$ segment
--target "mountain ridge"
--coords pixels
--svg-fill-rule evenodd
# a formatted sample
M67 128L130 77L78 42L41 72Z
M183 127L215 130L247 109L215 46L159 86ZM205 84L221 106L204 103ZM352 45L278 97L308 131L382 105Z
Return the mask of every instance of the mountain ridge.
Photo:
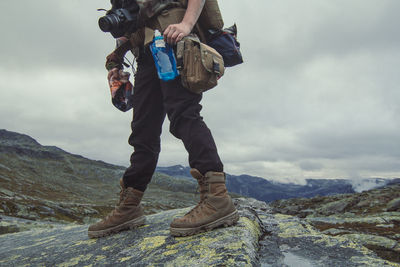
M328 196L337 194L356 193L357 185L360 189L365 182L370 187L365 189L367 190L377 188L384 186L392 181L396 180L396 178L392 179L376 178L368 178L361 180L357 183L350 179L306 179L306 184L304 185L291 183L283 183L255 176L245 174L239 175L232 175L227 172L227 187L229 191L245 196L255 198L259 200L269 202L281 199L286 199L302 197L307 198L318 196ZM157 167L155 171L162 173L181 178L191 179L190 172L190 168L180 165L173 165L175 166L163 167Z
M316 196L327 196L336 194L351 193L356 193L354 182L348 179L306 179L306 184L302 185L290 183L282 183L260 177L245 174L239 175L232 175L227 172L227 187L230 192L268 202L283 199L302 197L308 198ZM2 129L0 132L0 153L13 153L18 156L24 158L24 157L55 161L65 161L64 167L66 172L69 172L69 179L75 179L74 175L83 175L84 171L79 174L71 162L80 162L79 165L86 164L92 168L94 166L109 170L114 170L113 173L108 172L100 173L100 178L103 182L108 179L107 175L119 179L126 167L111 164L100 160L92 160L79 155L73 154L55 146L43 146L33 138L28 135L9 131ZM196 187L196 182L190 175L190 168L180 165L165 167L157 166L155 176L156 183L161 184L170 190L177 186L181 189L185 190L192 186ZM376 187L387 184L390 179L369 179L370 185L376 185ZM162 175L166 175L175 179L169 180L156 179ZM0 170L6 168L0 160ZM113 182L115 185L119 182Z
M118 201L119 181L125 171L125 167L115 165L99 161L91 160L79 155L72 154L53 146L43 146L34 139L26 135L0 129L0 214L34 220L49 220L61 222L75 222L82 223L102 217L109 213ZM197 203L196 187L191 181L182 181L176 182L174 178L164 174L156 173L142 201L147 214L154 213L163 210L177 208L183 208ZM173 192L170 188L179 188L179 192Z

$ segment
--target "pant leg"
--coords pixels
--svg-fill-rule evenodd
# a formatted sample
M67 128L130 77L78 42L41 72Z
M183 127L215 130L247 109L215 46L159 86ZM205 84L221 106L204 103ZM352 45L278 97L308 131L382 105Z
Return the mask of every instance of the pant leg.
M212 136L211 132L200 115L202 106L199 104L202 98L202 94L196 94L183 87L179 78L166 82L161 82L161 88L163 95L164 108L170 121L170 132L176 137L181 139L189 155L189 163L190 167L198 169L203 174L209 171L214 171L223 172L223 165L218 154L216 145Z
M163 106L163 102L160 84L152 59L144 56L138 60L138 69L135 78L135 82L133 100L133 108L134 116L131 124L132 132L129 138L129 144L134 147L134 151L130 159L131 165L127 169L123 177L125 186L128 186L144 192L151 179L157 164L158 158L160 151L160 137L162 129L162 125L165 118L165 112Z

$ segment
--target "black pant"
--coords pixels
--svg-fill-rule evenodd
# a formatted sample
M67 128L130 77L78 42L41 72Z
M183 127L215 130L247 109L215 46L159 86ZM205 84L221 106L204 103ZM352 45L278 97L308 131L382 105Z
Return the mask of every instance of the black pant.
M174 136L182 141L189 155L189 164L191 168L195 168L204 174L209 171L223 172L223 165L218 155L216 146L211 133L200 115L200 111L202 107L199 103L203 95L192 93L181 85L180 76L174 80L166 82L159 80L152 56L149 50L144 50L138 60L138 69L135 78L133 101L134 116L131 124L132 132L129 138L129 144L134 147L134 151L130 158L131 164L126 170L123 178L125 186L134 188L144 192L151 179L157 164L158 158L160 151L160 137L166 113L170 121L170 131Z

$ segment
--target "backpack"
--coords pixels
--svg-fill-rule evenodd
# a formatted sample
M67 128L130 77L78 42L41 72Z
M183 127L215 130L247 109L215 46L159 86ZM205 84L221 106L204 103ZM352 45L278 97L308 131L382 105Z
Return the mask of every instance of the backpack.
M202 29L206 31L209 30L219 30L223 28L224 26L223 18L222 17L217 0L206 0L202 11L199 17L198 21L199 25ZM185 7L187 7L187 1L189 0L179 0L180 3Z
M146 20L150 19L156 15L160 14L163 10L168 9L174 7L179 7L186 8L187 6L188 0L136 0L140 8L141 12L142 19L146 21ZM200 15L198 20L200 28L206 31L210 29L214 30L218 30L223 28L224 24L217 0L206 0L202 11Z

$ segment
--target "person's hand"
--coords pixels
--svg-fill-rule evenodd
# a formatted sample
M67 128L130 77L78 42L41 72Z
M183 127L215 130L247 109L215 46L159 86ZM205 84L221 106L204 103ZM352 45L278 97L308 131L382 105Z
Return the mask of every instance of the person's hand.
M115 68L111 69L108 73L107 79L111 85L111 81L115 79L119 80L120 78L120 70L118 68Z
M165 41L170 44L175 44L181 40L186 36L190 34L191 30L191 29L190 25L183 22L181 22L181 23L169 25L165 30L163 34Z

